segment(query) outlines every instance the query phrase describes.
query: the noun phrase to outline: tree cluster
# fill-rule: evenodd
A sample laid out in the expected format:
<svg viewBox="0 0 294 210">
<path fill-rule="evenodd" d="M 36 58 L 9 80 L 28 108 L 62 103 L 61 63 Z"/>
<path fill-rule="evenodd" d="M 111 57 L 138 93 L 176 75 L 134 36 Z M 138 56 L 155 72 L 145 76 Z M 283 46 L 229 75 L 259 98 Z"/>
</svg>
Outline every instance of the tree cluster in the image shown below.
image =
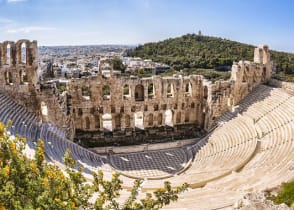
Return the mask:
<svg viewBox="0 0 294 210">
<path fill-rule="evenodd" d="M 134 56 L 151 59 L 157 62 L 165 63 L 169 65 L 174 69 L 178 71 L 184 69 L 197 68 L 206 69 L 227 70 L 230 68 L 234 61 L 245 60 L 252 60 L 254 51 L 254 46 L 225 39 L 193 34 L 187 34 L 181 37 L 173 38 L 154 43 L 149 43 L 136 47 L 129 55 Z M 278 73 L 283 73 L 287 75 L 294 75 L 294 54 L 274 51 L 271 51 L 271 57 L 274 61 L 276 65 L 276 69 Z"/>
</svg>

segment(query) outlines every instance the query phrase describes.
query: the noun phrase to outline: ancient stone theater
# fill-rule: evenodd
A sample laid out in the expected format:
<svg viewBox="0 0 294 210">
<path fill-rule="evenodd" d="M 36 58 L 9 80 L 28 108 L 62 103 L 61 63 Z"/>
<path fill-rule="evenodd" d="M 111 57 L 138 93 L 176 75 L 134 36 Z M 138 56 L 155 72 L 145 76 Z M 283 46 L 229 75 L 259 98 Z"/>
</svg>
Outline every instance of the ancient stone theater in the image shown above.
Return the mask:
<svg viewBox="0 0 294 210">
<path fill-rule="evenodd" d="M 34 148 L 35 141 L 40 138 L 44 140 L 47 160 L 62 166 L 62 156 L 67 148 L 71 149 L 72 153 L 78 164 L 85 168 L 85 174 L 102 169 L 108 178 L 115 170 L 122 174 L 123 186 L 126 190 L 130 189 L 135 178 L 144 178 L 142 192 L 159 188 L 166 179 L 174 186 L 178 186 L 185 182 L 189 183 L 191 188 L 181 196 L 178 202 L 167 208 L 173 209 L 185 206 L 186 209 L 193 209 L 193 204 L 198 203 L 199 209 L 220 209 L 230 207 L 246 193 L 260 191 L 277 186 L 283 182 L 294 178 L 294 148 L 293 134 L 294 107 L 294 84 L 278 81 L 271 78 L 274 66 L 270 58 L 269 48 L 265 45 L 255 48 L 253 61 L 239 61 L 232 64 L 230 80 L 212 82 L 199 75 L 184 76 L 181 72 L 169 77 L 152 76 L 147 78 L 127 77 L 114 74 L 112 68 L 109 75 L 102 75 L 102 64 L 97 75 L 65 81 L 65 91 L 60 91 L 56 82 L 42 80 L 39 68 L 37 41 L 20 40 L 16 42 L 5 41 L 0 44 L 0 120 L 6 123 L 10 118 L 13 122 L 11 132 L 20 134 L 28 139 L 27 143 L 29 148 Z M 6 56 L 9 48 L 10 56 Z M 26 54 L 24 61 L 22 53 Z M 26 50 L 22 52 L 22 45 Z"/>
</svg>

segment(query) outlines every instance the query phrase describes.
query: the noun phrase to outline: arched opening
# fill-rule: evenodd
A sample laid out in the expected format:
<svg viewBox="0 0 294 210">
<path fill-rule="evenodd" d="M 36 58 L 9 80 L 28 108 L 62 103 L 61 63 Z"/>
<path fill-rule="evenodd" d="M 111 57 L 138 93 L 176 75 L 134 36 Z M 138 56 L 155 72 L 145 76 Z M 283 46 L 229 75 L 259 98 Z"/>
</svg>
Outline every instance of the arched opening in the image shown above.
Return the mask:
<svg viewBox="0 0 294 210">
<path fill-rule="evenodd" d="M 191 106 L 192 109 L 195 108 L 195 103 L 193 102 L 192 101 Z"/>
<path fill-rule="evenodd" d="M 154 98 L 155 96 L 155 92 L 154 85 L 155 84 L 151 83 L 148 85 L 148 98 Z"/>
<path fill-rule="evenodd" d="M 242 78 L 242 83 L 246 83 L 246 78 L 245 73 Z"/>
<path fill-rule="evenodd" d="M 176 117 L 176 122 L 177 124 L 181 123 L 181 112 L 177 112 Z"/>
<path fill-rule="evenodd" d="M 99 116 L 95 116 L 95 128 L 98 129 L 100 128 L 100 117 Z"/>
<path fill-rule="evenodd" d="M 131 116 L 127 115 L 125 117 L 125 127 L 128 128 L 130 127 L 130 117 Z"/>
<path fill-rule="evenodd" d="M 192 86 L 190 82 L 186 84 L 185 87 L 185 96 L 192 96 Z"/>
<path fill-rule="evenodd" d="M 90 121 L 89 117 L 85 117 L 85 129 L 90 129 Z"/>
<path fill-rule="evenodd" d="M 129 85 L 125 84 L 123 88 L 123 95 L 124 99 L 130 98 L 131 97 L 130 93 L 130 89 Z"/>
<path fill-rule="evenodd" d="M 112 125 L 112 115 L 107 113 L 102 115 L 102 119 L 103 129 L 106 131 L 111 131 L 113 130 Z"/>
<path fill-rule="evenodd" d="M 190 120 L 190 114 L 187 110 L 185 113 L 185 123 L 188 123 Z"/>
<path fill-rule="evenodd" d="M 208 90 L 207 86 L 204 86 L 203 95 L 203 97 L 206 101 L 208 97 Z"/>
<path fill-rule="evenodd" d="M 106 86 L 103 86 L 102 91 L 103 100 L 109 100 L 110 98 L 110 93 L 111 95 L 110 91 L 110 87 L 108 85 L 104 85 Z"/>
<path fill-rule="evenodd" d="M 46 103 L 42 101 L 40 105 L 41 105 L 41 113 L 43 121 L 47 122 L 48 120 L 48 108 L 46 104 L 44 104 Z"/>
<path fill-rule="evenodd" d="M 266 67 L 263 67 L 262 76 L 262 81 L 265 81 L 266 79 Z"/>
<path fill-rule="evenodd" d="M 78 115 L 81 116 L 83 115 L 83 111 L 82 108 L 78 108 Z"/>
<path fill-rule="evenodd" d="M 27 74 L 25 69 L 21 70 L 20 69 L 19 74 L 20 84 L 24 84 L 24 83 L 28 82 Z"/>
<path fill-rule="evenodd" d="M 144 121 L 143 112 L 135 112 L 134 114 L 134 118 L 135 128 L 144 129 L 144 125 L 143 123 Z"/>
<path fill-rule="evenodd" d="M 153 115 L 151 112 L 148 116 L 148 126 L 152 126 L 153 124 Z"/>
<path fill-rule="evenodd" d="M 173 85 L 169 83 L 167 86 L 167 98 L 174 97 L 174 90 Z"/>
<path fill-rule="evenodd" d="M 9 85 L 9 73 L 8 72 L 4 72 L 4 77 L 6 85 Z"/>
<path fill-rule="evenodd" d="M 89 87 L 84 86 L 83 88 L 82 86 L 82 96 L 90 96 L 90 92 Z"/>
<path fill-rule="evenodd" d="M 120 115 L 116 115 L 114 118 L 115 129 L 117 129 L 121 128 L 121 119 Z"/>
<path fill-rule="evenodd" d="M 9 44 L 7 44 L 6 49 L 6 59 L 5 64 L 7 65 L 11 65 L 11 45 Z"/>
<path fill-rule="evenodd" d="M 41 112 L 42 116 L 48 116 L 48 109 L 45 103 L 45 102 L 42 101 L 41 104 Z"/>
<path fill-rule="evenodd" d="M 135 101 L 144 101 L 144 89 L 143 85 L 137 85 L 135 88 Z"/>
<path fill-rule="evenodd" d="M 165 125 L 167 126 L 171 126 L 172 128 L 173 124 L 173 112 L 169 109 L 165 111 Z"/>
<path fill-rule="evenodd" d="M 8 84 L 13 84 L 13 77 L 12 72 L 8 72 Z"/>
<path fill-rule="evenodd" d="M 157 121 L 158 125 L 162 125 L 162 114 L 160 112 L 157 117 Z"/>
<path fill-rule="evenodd" d="M 22 43 L 21 47 L 20 51 L 21 49 L 21 62 L 22 64 L 26 64 L 27 62 L 26 63 L 27 57 L 26 52 L 27 48 L 26 50 L 26 44 L 24 43 Z"/>
</svg>

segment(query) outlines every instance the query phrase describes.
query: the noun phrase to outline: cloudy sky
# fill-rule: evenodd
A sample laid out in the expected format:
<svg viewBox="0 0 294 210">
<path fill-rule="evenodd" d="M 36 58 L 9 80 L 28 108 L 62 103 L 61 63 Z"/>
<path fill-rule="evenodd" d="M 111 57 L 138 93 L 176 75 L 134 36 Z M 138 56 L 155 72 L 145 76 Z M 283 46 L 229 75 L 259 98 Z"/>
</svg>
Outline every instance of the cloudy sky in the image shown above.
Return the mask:
<svg viewBox="0 0 294 210">
<path fill-rule="evenodd" d="M 95 44 L 136 44 L 161 40 L 182 35 L 188 33 L 197 33 L 200 29 L 203 34 L 220 37 L 256 45 L 266 43 L 273 49 L 283 51 L 294 52 L 294 1 L 290 0 L 279 1 L 275 0 L 0 0 L 0 42 L 4 40 L 16 40 L 24 38 L 38 40 L 39 45 L 72 45 Z"/>
</svg>

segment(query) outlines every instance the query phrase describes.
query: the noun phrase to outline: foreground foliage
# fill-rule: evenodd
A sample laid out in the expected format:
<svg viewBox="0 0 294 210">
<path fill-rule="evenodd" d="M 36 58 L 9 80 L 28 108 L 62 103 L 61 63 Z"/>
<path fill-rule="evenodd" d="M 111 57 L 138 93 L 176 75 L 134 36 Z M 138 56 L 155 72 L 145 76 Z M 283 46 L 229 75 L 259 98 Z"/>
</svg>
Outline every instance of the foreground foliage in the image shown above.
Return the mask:
<svg viewBox="0 0 294 210">
<path fill-rule="evenodd" d="M 133 56 L 138 56 L 146 59 L 148 58 L 158 62 L 162 62 L 170 65 L 173 69 L 178 71 L 180 70 L 194 68 L 210 69 L 225 70 L 229 70 L 234 61 L 245 60 L 252 60 L 254 51 L 254 46 L 241 43 L 225 39 L 193 34 L 188 34 L 181 37 L 173 38 L 154 43 L 147 43 L 136 48 L 130 55 Z M 276 63 L 276 70 L 278 74 L 283 74 L 286 76 L 279 79 L 284 80 L 293 79 L 294 75 L 294 54 L 275 51 L 271 51 L 271 59 Z"/>
<path fill-rule="evenodd" d="M 289 206 L 293 206 L 294 208 L 294 181 L 286 183 L 283 183 L 279 192 L 278 195 L 271 198 L 275 203 L 279 204 L 284 203 L 288 205 Z"/>
<path fill-rule="evenodd" d="M 102 170 L 93 174 L 93 180 L 90 184 L 82 174 L 83 168 L 73 169 L 76 165 L 75 160 L 71 158 L 69 149 L 64 156 L 65 174 L 59 167 L 45 162 L 44 143 L 40 140 L 38 141 L 33 159 L 28 158 L 24 153 L 26 143 L 26 139 L 18 136 L 14 137 L 10 136 L 6 131 L 7 127 L 0 122 L 0 209 L 27 209 L 25 210 L 35 209 L 39 210 L 44 209 L 64 210 L 79 209 L 94 209 L 98 210 L 111 209 L 135 210 L 146 209 L 159 209 L 173 201 L 178 200 L 178 194 L 186 190 L 188 186 L 186 184 L 173 190 L 170 183 L 166 182 L 165 187 L 152 193 L 147 193 L 144 199 L 138 200 L 137 197 L 142 181 L 136 179 L 130 197 L 123 203 L 119 203 L 118 199 L 122 188 L 122 182 L 119 178 L 119 174 L 113 174 L 111 180 L 104 179 Z M 94 202 L 88 202 L 91 198 Z"/>
</svg>

